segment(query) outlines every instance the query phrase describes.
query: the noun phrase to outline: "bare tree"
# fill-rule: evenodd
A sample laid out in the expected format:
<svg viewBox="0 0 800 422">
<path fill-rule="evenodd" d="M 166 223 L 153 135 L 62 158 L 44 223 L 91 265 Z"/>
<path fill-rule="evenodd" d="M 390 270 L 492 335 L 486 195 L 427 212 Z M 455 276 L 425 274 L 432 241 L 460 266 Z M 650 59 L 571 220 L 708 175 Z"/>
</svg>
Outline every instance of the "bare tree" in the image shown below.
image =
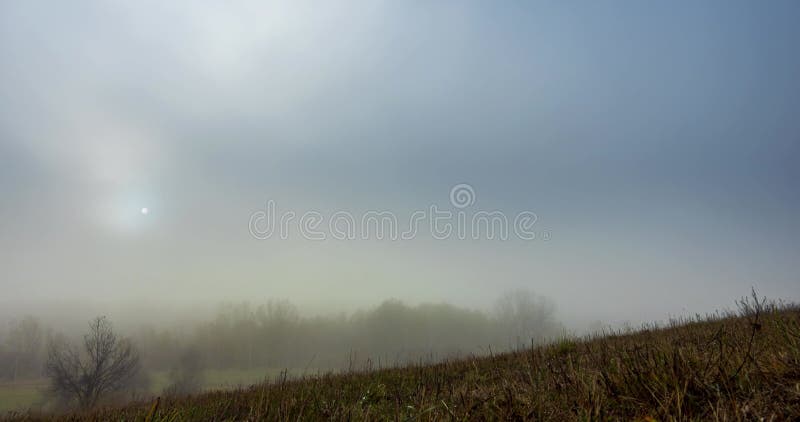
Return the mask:
<svg viewBox="0 0 800 422">
<path fill-rule="evenodd" d="M 558 333 L 560 325 L 555 321 L 555 305 L 552 301 L 545 297 L 537 295 L 531 291 L 522 289 L 507 292 L 496 301 L 495 308 L 495 313 L 498 321 L 508 333 L 509 338 L 515 342 L 517 347 L 529 345 L 531 342 L 540 341 Z"/>
<path fill-rule="evenodd" d="M 165 395 L 172 396 L 176 396 L 190 394 L 200 390 L 203 383 L 203 373 L 200 353 L 194 348 L 188 348 L 180 357 L 175 367 L 170 371 L 168 376 L 172 383 L 164 390 Z"/>
<path fill-rule="evenodd" d="M 123 389 L 139 370 L 139 359 L 138 354 L 130 341 L 126 339 L 118 339 L 106 317 L 97 317 L 89 323 L 90 332 L 84 336 L 83 351 L 68 342 L 62 337 L 55 340 L 49 346 L 46 373 L 50 378 L 52 390 L 62 398 L 76 401 L 81 408 L 91 408 L 106 394 Z"/>
</svg>

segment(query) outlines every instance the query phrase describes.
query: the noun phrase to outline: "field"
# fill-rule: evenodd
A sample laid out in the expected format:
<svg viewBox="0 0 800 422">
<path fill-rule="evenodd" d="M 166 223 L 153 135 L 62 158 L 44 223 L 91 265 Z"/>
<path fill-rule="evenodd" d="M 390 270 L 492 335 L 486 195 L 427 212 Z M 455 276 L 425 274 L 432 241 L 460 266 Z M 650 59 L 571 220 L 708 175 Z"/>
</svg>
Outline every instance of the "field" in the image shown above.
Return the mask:
<svg viewBox="0 0 800 422">
<path fill-rule="evenodd" d="M 634 332 L 613 332 L 591 338 L 571 339 L 518 352 L 451 361 L 433 365 L 414 365 L 402 368 L 366 370 L 292 380 L 284 377 L 271 382 L 231 391 L 214 391 L 191 397 L 173 397 L 58 416 L 70 420 L 310 420 L 325 419 L 460 420 L 483 419 L 520 420 L 528 419 L 563 420 L 797 420 L 800 416 L 800 308 L 793 305 L 768 305 L 752 299 L 742 302 L 739 313 L 729 312 L 645 327 Z M 38 420 L 45 415 L 30 413 L 16 416 L 22 420 Z"/>
<path fill-rule="evenodd" d="M 46 387 L 46 380 L 27 380 L 21 382 L 11 383 L 0 382 L 0 414 L 19 409 L 37 409 L 42 398 L 41 390 Z"/>
<path fill-rule="evenodd" d="M 49 382 L 45 379 L 34 379 L 14 383 L 8 382 L 0 382 L 0 416 L 9 412 L 32 409 L 38 411 L 44 408 L 44 392 L 47 388 Z M 256 368 L 250 369 L 205 370 L 203 374 L 203 390 L 233 389 L 258 383 L 266 380 L 273 379 L 281 374 L 284 370 L 271 368 Z M 150 392 L 155 395 L 161 392 L 169 383 L 166 372 L 155 372 L 150 374 Z M 301 373 L 298 369 L 297 373 Z"/>
</svg>

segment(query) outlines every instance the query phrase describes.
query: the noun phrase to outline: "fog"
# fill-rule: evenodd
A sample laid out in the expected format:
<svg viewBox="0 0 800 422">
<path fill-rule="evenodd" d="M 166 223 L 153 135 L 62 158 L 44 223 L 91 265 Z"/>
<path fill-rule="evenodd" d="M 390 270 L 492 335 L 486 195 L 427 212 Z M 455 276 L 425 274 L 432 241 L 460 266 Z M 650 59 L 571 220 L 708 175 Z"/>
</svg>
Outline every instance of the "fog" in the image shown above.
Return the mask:
<svg viewBox="0 0 800 422">
<path fill-rule="evenodd" d="M 37 319 L 43 334 L 79 338 L 91 318 L 104 314 L 142 349 L 143 362 L 160 370 L 174 369 L 192 347 L 199 350 L 196 361 L 211 366 L 346 368 L 353 352 L 388 363 L 501 349 L 558 335 L 713 311 L 727 306 L 754 287 L 769 297 L 797 300 L 800 133 L 800 57 L 796 54 L 798 2 L 776 1 L 764 4 L 734 1 L 599 4 L 454 2 L 349 2 L 344 5 L 307 2 L 78 2 L 3 2 L 0 6 L 0 328 L 4 340 L 27 315 Z M 514 291 L 526 291 L 547 303 L 549 321 L 513 331 L 496 301 Z M 270 320 L 259 313 L 271 303 L 291 303 L 290 340 L 276 340 L 282 351 L 270 350 Z M 236 322 L 229 355 L 215 353 L 206 338 Z M 242 364 L 242 339 L 253 339 L 263 353 Z M 161 333 L 173 342 L 157 360 L 147 348 Z M 382 338 L 381 311 L 394 315 L 387 324 L 410 334 Z M 440 344 L 427 341 L 444 333 L 454 336 Z M 446 222 L 433 222 L 436 213 L 451 213 Z"/>
<path fill-rule="evenodd" d="M 194 371 L 244 369 L 266 378 L 270 369 L 316 374 L 322 371 L 358 370 L 486 354 L 526 347 L 556 339 L 565 334 L 565 327 L 555 319 L 553 302 L 528 291 L 519 290 L 499 296 L 492 311 L 466 309 L 444 303 L 409 305 L 397 300 L 388 300 L 376 306 L 354 312 L 323 315 L 305 315 L 288 300 L 270 300 L 264 303 L 224 303 L 209 313 L 179 314 L 143 317 L 123 312 L 114 313 L 120 321 L 137 321 L 138 326 L 112 325 L 117 332 L 132 340 L 141 359 L 144 379 L 153 374 L 184 370 L 188 360 L 195 367 Z M 13 380 L 34 378 L 40 375 L 53 343 L 62 338 L 78 341 L 87 331 L 87 323 L 75 324 L 75 312 L 60 308 L 60 320 L 28 316 L 7 321 L 7 328 L 0 335 L 0 378 Z"/>
</svg>

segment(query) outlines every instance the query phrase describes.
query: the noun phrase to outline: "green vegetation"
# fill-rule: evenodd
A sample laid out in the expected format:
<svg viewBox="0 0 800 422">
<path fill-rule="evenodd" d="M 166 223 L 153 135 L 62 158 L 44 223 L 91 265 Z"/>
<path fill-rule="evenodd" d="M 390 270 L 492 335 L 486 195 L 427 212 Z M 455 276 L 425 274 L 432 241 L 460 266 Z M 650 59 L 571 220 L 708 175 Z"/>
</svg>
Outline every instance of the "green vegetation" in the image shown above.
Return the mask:
<svg viewBox="0 0 800 422">
<path fill-rule="evenodd" d="M 39 382 L 34 382 L 0 383 L 0 414 L 20 409 L 25 409 L 36 408 L 37 404 L 43 400 L 42 389 L 46 387 L 46 380 Z"/>
<path fill-rule="evenodd" d="M 272 382 L 232 391 L 215 391 L 192 396 L 163 398 L 116 407 L 99 408 L 89 412 L 61 416 L 73 420 L 237 420 L 396 419 L 400 420 L 531 419 L 564 420 L 615 419 L 662 420 L 795 420 L 800 417 L 800 308 L 794 305 L 768 305 L 755 299 L 743 301 L 739 313 L 724 313 L 673 322 L 664 327 L 648 326 L 636 332 L 613 332 L 601 337 L 576 339 L 516 352 L 444 362 L 439 364 L 357 371 L 291 380 L 284 376 Z M 38 414 L 17 415 L 20 419 L 37 420 Z"/>
</svg>

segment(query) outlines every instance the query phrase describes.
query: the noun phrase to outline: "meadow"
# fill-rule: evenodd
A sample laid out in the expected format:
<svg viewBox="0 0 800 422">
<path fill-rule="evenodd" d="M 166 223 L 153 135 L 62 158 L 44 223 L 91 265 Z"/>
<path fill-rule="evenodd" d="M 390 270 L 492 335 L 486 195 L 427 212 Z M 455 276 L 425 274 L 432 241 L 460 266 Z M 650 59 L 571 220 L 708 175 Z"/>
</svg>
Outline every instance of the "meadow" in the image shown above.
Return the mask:
<svg viewBox="0 0 800 422">
<path fill-rule="evenodd" d="M 46 397 L 48 386 L 48 380 L 43 378 L 12 382 L 0 382 L 0 416 L 11 412 L 30 411 L 42 412 L 48 409 Z M 250 369 L 207 369 L 202 371 L 202 390 L 215 390 L 234 389 L 270 380 L 280 375 L 287 370 L 271 368 L 254 368 Z M 166 371 L 155 371 L 148 374 L 149 380 L 148 390 L 142 394 L 157 396 L 170 384 L 169 376 Z M 302 373 L 301 370 L 289 370 L 288 373 Z"/>
<path fill-rule="evenodd" d="M 12 411 L 22 409 L 38 409 L 43 399 L 42 390 L 47 387 L 47 380 L 41 379 L 36 380 L 29 380 L 17 382 L 4 382 L 0 383 L 0 415 Z"/>
<path fill-rule="evenodd" d="M 327 419 L 344 420 L 466 420 L 483 419 L 524 420 L 797 420 L 800 416 L 800 309 L 797 305 L 768 303 L 753 298 L 742 301 L 738 310 L 649 325 L 634 331 L 615 331 L 577 339 L 563 339 L 548 345 L 494 355 L 454 360 L 432 365 L 415 365 L 384 369 L 368 367 L 341 374 L 326 374 L 295 379 L 285 376 L 246 388 L 213 391 L 191 396 L 169 397 L 52 416 L 32 412 L 10 415 L 17 420 L 38 420 L 52 417 L 63 420 L 307 420 Z"/>
</svg>

